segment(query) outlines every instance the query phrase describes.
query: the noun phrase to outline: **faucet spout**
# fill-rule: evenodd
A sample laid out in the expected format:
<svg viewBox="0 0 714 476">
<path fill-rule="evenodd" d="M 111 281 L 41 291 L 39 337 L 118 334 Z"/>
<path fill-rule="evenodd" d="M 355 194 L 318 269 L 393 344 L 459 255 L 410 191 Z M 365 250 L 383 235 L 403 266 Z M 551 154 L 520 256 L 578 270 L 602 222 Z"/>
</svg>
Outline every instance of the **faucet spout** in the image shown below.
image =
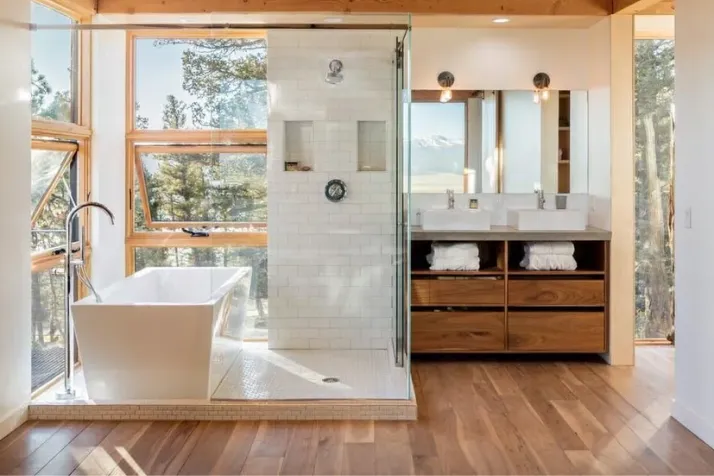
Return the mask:
<svg viewBox="0 0 714 476">
<path fill-rule="evenodd" d="M 535 192 L 537 196 L 537 207 L 539 210 L 543 210 L 545 206 L 545 202 L 544 191 L 540 188 L 536 188 Z"/>
<path fill-rule="evenodd" d="M 454 190 L 452 189 L 448 189 L 446 190 L 447 196 L 447 205 L 448 209 L 454 209 L 454 205 L 455 201 L 454 196 Z"/>
</svg>

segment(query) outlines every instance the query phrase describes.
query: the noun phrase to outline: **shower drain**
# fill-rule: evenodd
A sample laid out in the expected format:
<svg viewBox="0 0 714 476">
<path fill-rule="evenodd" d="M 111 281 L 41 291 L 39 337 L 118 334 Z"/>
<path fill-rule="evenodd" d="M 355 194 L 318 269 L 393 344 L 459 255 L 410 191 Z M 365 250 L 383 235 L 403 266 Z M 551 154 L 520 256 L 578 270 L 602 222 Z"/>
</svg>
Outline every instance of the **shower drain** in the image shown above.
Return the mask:
<svg viewBox="0 0 714 476">
<path fill-rule="evenodd" d="M 335 377 L 327 377 L 322 379 L 322 381 L 325 383 L 337 383 L 341 380 L 339 378 Z"/>
</svg>

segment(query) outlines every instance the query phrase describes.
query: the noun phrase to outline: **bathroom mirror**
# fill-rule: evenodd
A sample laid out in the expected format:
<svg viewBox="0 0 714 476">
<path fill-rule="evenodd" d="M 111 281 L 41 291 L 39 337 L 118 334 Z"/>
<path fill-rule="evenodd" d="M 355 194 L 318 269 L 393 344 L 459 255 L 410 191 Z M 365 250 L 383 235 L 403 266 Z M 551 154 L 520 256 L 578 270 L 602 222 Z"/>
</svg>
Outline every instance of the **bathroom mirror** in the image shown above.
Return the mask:
<svg viewBox="0 0 714 476">
<path fill-rule="evenodd" d="M 533 91 L 501 91 L 501 129 L 502 193 L 531 193 L 538 185 L 547 193 L 588 193 L 588 91 L 551 91 L 549 100 L 535 103 Z"/>
<path fill-rule="evenodd" d="M 550 91 L 550 99 L 535 104 L 533 91 L 453 91 L 452 101 L 439 103 L 439 91 L 412 91 L 411 118 L 411 193 L 443 193 L 447 188 L 464 193 L 532 193 L 537 185 L 548 193 L 587 193 L 588 149 L 588 91 Z"/>
</svg>

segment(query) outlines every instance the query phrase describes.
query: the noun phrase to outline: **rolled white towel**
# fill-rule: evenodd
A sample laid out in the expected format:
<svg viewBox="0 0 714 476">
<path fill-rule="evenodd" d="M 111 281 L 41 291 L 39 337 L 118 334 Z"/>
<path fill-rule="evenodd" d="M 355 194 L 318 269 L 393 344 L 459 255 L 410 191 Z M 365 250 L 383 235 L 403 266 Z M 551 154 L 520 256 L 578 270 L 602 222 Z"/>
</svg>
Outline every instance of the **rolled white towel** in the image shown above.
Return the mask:
<svg viewBox="0 0 714 476">
<path fill-rule="evenodd" d="M 532 254 L 526 253 L 526 254 L 520 264 L 520 266 L 528 270 L 548 271 L 553 270 L 572 271 L 577 269 L 577 263 L 573 256 L 561 255 L 554 255 Z"/>
<path fill-rule="evenodd" d="M 432 253 L 434 257 L 439 257 L 474 256 L 479 256 L 479 249 L 477 243 L 455 243 L 451 244 L 443 243 L 432 243 Z"/>
<path fill-rule="evenodd" d="M 559 255 L 574 256 L 574 244 L 571 242 L 530 242 L 524 245 L 524 250 L 526 254 L 537 255 Z"/>
</svg>

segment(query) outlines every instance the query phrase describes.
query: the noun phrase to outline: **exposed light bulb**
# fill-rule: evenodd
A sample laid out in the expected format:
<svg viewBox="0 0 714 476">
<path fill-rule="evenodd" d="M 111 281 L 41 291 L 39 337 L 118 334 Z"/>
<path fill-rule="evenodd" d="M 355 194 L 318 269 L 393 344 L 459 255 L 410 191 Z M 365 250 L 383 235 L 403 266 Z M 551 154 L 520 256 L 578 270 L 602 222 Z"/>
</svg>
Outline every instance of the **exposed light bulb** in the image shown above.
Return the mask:
<svg viewBox="0 0 714 476">
<path fill-rule="evenodd" d="M 543 89 L 541 92 L 541 98 L 544 102 L 545 101 L 549 100 L 550 96 L 550 93 L 548 89 Z"/>
<path fill-rule="evenodd" d="M 498 24 L 502 24 L 509 23 L 511 19 L 507 18 L 496 18 L 492 20 L 492 23 Z"/>
<path fill-rule="evenodd" d="M 535 104 L 539 104 L 541 101 L 541 96 L 539 91 L 535 91 L 534 94 L 533 99 Z"/>
<path fill-rule="evenodd" d="M 447 88 L 442 90 L 440 97 L 440 102 L 443 103 L 449 102 L 451 100 L 453 96 L 452 92 L 450 88 Z"/>
</svg>

